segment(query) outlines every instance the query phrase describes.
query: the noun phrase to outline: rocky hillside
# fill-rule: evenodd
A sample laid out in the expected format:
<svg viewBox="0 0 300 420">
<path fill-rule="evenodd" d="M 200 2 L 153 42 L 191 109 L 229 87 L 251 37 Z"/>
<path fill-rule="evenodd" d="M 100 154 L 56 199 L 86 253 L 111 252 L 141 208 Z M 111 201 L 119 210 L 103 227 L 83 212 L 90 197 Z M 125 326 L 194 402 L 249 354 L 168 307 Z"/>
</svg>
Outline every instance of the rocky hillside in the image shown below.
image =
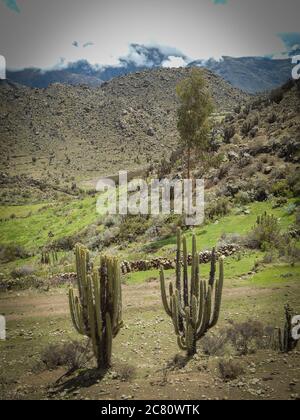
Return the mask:
<svg viewBox="0 0 300 420">
<path fill-rule="evenodd" d="M 300 196 L 300 83 L 291 81 L 279 89 L 266 96 L 258 97 L 250 101 L 245 107 L 237 108 L 235 113 L 226 117 L 220 124 L 215 127 L 213 135 L 216 149 L 223 158 L 223 163 L 205 175 L 207 188 L 219 196 L 239 196 L 243 205 L 252 200 L 264 201 L 271 194 L 280 197 L 288 197 L 291 192 L 296 196 Z"/>
<path fill-rule="evenodd" d="M 69 86 L 55 84 L 46 89 L 32 89 L 8 83 L 0 84 L 0 128 L 1 150 L 0 164 L 2 172 L 9 176 L 27 176 L 49 182 L 50 179 L 58 185 L 93 179 L 103 175 L 115 174 L 119 169 L 133 170 L 142 169 L 170 155 L 176 146 L 178 138 L 176 127 L 176 115 L 177 105 L 175 89 L 178 82 L 189 75 L 191 69 L 158 69 L 134 74 L 114 79 L 97 88 L 92 88 L 85 86 Z M 216 104 L 216 110 L 222 113 L 229 112 L 237 105 L 243 102 L 249 97 L 209 71 L 204 72 Z"/>
</svg>

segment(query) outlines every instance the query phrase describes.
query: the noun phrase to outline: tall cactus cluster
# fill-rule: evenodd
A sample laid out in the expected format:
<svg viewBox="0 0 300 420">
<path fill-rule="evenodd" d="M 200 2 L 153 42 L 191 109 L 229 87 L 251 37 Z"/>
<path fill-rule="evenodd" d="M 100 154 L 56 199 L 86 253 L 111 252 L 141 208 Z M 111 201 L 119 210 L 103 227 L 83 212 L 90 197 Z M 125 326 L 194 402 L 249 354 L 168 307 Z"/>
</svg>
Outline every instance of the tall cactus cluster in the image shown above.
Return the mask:
<svg viewBox="0 0 300 420">
<path fill-rule="evenodd" d="M 217 324 L 220 312 L 224 278 L 224 261 L 223 257 L 219 259 L 219 277 L 216 281 L 216 253 L 213 249 L 210 274 L 208 282 L 200 279 L 199 260 L 199 255 L 197 251 L 195 234 L 193 235 L 192 256 L 192 264 L 190 276 L 189 275 L 187 244 L 186 236 L 182 237 L 180 229 L 178 229 L 177 236 L 176 277 L 175 289 L 172 281 L 169 286 L 169 300 L 167 296 L 164 272 L 162 268 L 160 274 L 161 292 L 163 304 L 166 312 L 172 319 L 179 346 L 182 350 L 185 350 L 189 356 L 195 355 L 197 341 L 201 339 L 207 332 Z"/>
<path fill-rule="evenodd" d="M 292 335 L 292 331 L 293 327 L 292 324 L 293 312 L 289 305 L 285 305 L 285 314 L 286 322 L 284 328 L 284 330 L 279 329 L 278 333 L 279 347 L 280 351 L 284 353 L 287 353 L 292 351 L 297 347 L 298 341 L 295 340 Z"/>
<path fill-rule="evenodd" d="M 72 287 L 69 292 L 69 301 L 72 321 L 76 330 L 81 334 L 90 338 L 93 345 L 93 351 L 99 368 L 105 368 L 109 367 L 111 363 L 112 347 L 112 340 L 118 333 L 123 324 L 122 321 L 122 300 L 121 291 L 120 268 L 117 258 L 106 256 L 101 256 L 100 261 L 100 267 L 94 267 L 90 261 L 89 252 L 84 246 L 78 244 L 75 248 L 78 289 L 78 297 L 75 294 Z"/>
</svg>

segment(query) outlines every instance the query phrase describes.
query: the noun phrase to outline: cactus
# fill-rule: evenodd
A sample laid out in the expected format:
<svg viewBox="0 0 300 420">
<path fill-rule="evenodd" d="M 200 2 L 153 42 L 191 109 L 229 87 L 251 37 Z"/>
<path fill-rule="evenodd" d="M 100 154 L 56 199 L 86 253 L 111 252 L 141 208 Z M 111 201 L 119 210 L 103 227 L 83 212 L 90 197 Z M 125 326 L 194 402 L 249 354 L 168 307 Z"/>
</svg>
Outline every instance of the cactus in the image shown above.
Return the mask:
<svg viewBox="0 0 300 420">
<path fill-rule="evenodd" d="M 90 338 L 92 342 L 94 355 L 97 361 L 98 368 L 107 368 L 111 365 L 112 345 L 112 340 L 118 333 L 123 324 L 122 321 L 122 300 L 121 291 L 120 268 L 117 258 L 106 256 L 101 256 L 100 261 L 100 267 L 94 268 L 90 261 L 88 249 L 79 244 L 75 247 L 78 290 L 80 296 L 75 296 L 73 288 L 69 289 L 69 301 L 72 321 L 76 330 L 81 334 Z"/>
<path fill-rule="evenodd" d="M 219 278 L 215 281 L 216 273 L 216 253 L 214 249 L 212 253 L 211 269 L 208 283 L 204 280 L 200 280 L 199 265 L 199 255 L 197 252 L 195 235 L 193 235 L 192 258 L 191 277 L 189 281 L 189 275 L 187 245 L 186 237 L 182 237 L 180 229 L 178 229 L 177 236 L 176 277 L 175 290 L 172 281 L 169 287 L 169 300 L 167 297 L 164 273 L 162 268 L 160 272 L 160 279 L 162 300 L 166 313 L 171 317 L 177 337 L 179 347 L 183 350 L 185 350 L 190 357 L 196 353 L 196 343 L 212 328 L 217 324 L 220 312 L 224 278 L 224 257 L 220 258 L 219 263 Z M 181 257 L 183 251 L 183 268 Z"/>
<path fill-rule="evenodd" d="M 279 347 L 281 352 L 283 353 L 287 353 L 292 351 L 297 347 L 298 341 L 294 340 L 293 336 L 292 335 L 292 321 L 293 315 L 292 310 L 289 305 L 285 305 L 285 312 L 286 322 L 285 324 L 283 334 L 281 329 L 279 329 L 278 333 Z"/>
</svg>

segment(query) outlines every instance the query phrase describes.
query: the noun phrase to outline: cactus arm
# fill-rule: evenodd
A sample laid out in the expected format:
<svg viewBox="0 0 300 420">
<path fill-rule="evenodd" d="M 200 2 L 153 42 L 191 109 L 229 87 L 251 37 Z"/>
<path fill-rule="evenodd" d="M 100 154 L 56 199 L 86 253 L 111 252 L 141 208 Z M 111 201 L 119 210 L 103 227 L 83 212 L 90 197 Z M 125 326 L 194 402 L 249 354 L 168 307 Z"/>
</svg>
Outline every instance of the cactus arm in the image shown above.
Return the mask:
<svg viewBox="0 0 300 420">
<path fill-rule="evenodd" d="M 113 259 L 112 263 L 113 267 L 113 279 L 110 281 L 114 282 L 113 297 L 113 313 L 112 324 L 113 328 L 117 326 L 119 323 L 119 307 L 118 307 L 120 299 L 120 274 L 119 265 L 116 259 Z"/>
<path fill-rule="evenodd" d="M 179 336 L 177 336 L 177 342 L 180 349 L 184 351 L 187 351 L 187 347 L 185 343 L 185 339 L 183 337 Z"/>
<path fill-rule="evenodd" d="M 189 294 L 188 289 L 188 263 L 187 244 L 186 238 L 184 235 L 183 240 L 183 277 L 184 297 L 183 295 L 184 303 L 184 307 L 187 307 L 189 303 L 189 299 L 188 298 Z"/>
<path fill-rule="evenodd" d="M 161 293 L 163 305 L 166 312 L 168 316 L 172 316 L 172 312 L 169 304 L 167 298 L 166 292 L 165 281 L 164 272 L 162 268 L 161 267 L 160 273 L 160 277 Z"/>
<path fill-rule="evenodd" d="M 112 354 L 112 338 L 113 340 L 112 329 L 111 318 L 109 314 L 110 313 L 106 313 L 106 346 L 105 350 L 107 365 L 111 364 L 110 363 L 111 358 Z"/>
<path fill-rule="evenodd" d="M 175 331 L 176 336 L 177 335 L 180 335 L 179 322 L 179 310 L 178 306 L 179 304 L 178 299 L 178 295 L 173 295 L 172 298 L 172 318 Z"/>
<path fill-rule="evenodd" d="M 215 295 L 214 309 L 213 316 L 212 320 L 210 324 L 210 328 L 212 328 L 217 324 L 219 319 L 222 300 L 222 296 L 224 280 L 224 257 L 221 257 L 219 263 L 219 278 L 216 284 Z"/>
<path fill-rule="evenodd" d="M 90 330 L 86 329 L 83 318 L 82 309 L 79 298 L 76 296 L 75 300 L 75 304 L 78 321 L 79 326 L 80 330 L 80 334 L 84 335 L 89 336 L 89 331 Z"/>
<path fill-rule="evenodd" d="M 171 281 L 169 284 L 169 293 L 170 297 L 172 297 L 174 293 L 173 283 Z"/>
<path fill-rule="evenodd" d="M 196 282 L 197 264 L 196 253 L 197 255 L 196 238 L 195 234 L 193 234 L 192 241 L 192 262 L 191 277 L 190 296 L 190 303 L 192 303 L 192 299 L 193 297 L 196 293 L 195 292 L 197 288 Z"/>
<path fill-rule="evenodd" d="M 198 316 L 197 320 L 196 329 L 197 333 L 199 333 L 199 328 L 200 328 L 203 321 L 204 312 L 205 296 L 205 283 L 206 282 L 202 281 L 200 283 L 200 292 L 198 310 Z"/>
<path fill-rule="evenodd" d="M 199 255 L 196 251 L 196 260 L 195 265 L 196 263 L 195 274 L 195 286 L 194 293 L 197 299 L 199 299 L 200 287 L 200 267 L 199 269 L 200 263 L 199 259 Z"/>
<path fill-rule="evenodd" d="M 201 326 L 198 333 L 197 334 L 197 340 L 198 340 L 204 336 L 207 332 L 209 328 L 210 319 L 211 315 L 211 296 L 212 290 L 211 286 L 208 286 L 207 294 L 205 299 L 204 308 L 204 312 L 202 321 Z"/>
<path fill-rule="evenodd" d="M 90 330 L 93 347 L 94 353 L 96 358 L 98 359 L 98 350 L 99 352 L 98 345 L 98 337 L 96 325 L 95 308 L 95 306 L 93 300 L 93 294 L 92 281 L 91 276 L 88 276 L 87 282 L 89 283 L 87 284 L 88 290 L 88 308 L 89 320 Z"/>
<path fill-rule="evenodd" d="M 181 291 L 181 231 L 179 227 L 177 230 L 177 243 L 176 262 L 176 287 L 178 291 Z"/>
<path fill-rule="evenodd" d="M 99 278 L 99 274 L 97 270 L 94 270 L 93 277 L 93 282 L 95 297 L 95 310 L 96 316 L 97 330 L 97 334 L 100 341 L 103 339 L 103 327 L 102 316 L 101 299 L 100 282 Z"/>
<path fill-rule="evenodd" d="M 216 266 L 216 252 L 215 248 L 213 248 L 211 258 L 211 267 L 209 279 L 209 285 L 213 287 L 215 282 Z"/>
<path fill-rule="evenodd" d="M 79 316 L 75 302 L 74 293 L 73 289 L 71 288 L 69 291 L 69 302 L 71 318 L 73 324 L 78 333 L 80 333 L 81 335 L 82 332 L 79 321 Z"/>
</svg>

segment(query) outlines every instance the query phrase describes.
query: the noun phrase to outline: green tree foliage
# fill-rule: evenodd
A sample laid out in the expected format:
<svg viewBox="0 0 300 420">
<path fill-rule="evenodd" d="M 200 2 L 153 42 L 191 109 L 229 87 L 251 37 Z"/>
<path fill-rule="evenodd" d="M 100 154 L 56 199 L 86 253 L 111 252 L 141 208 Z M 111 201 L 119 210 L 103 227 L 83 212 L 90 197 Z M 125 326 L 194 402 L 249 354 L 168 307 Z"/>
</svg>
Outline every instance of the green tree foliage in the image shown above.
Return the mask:
<svg viewBox="0 0 300 420">
<path fill-rule="evenodd" d="M 185 79 L 178 84 L 177 89 L 177 93 L 180 103 L 178 111 L 178 125 L 177 125 L 181 140 L 181 144 L 187 156 L 187 177 L 189 180 L 190 176 L 191 158 L 192 152 L 197 152 L 203 155 L 209 148 L 209 143 L 208 139 L 209 129 L 209 117 L 213 110 L 212 100 L 208 89 L 207 89 L 202 69 L 193 69 L 189 78 Z"/>
</svg>

